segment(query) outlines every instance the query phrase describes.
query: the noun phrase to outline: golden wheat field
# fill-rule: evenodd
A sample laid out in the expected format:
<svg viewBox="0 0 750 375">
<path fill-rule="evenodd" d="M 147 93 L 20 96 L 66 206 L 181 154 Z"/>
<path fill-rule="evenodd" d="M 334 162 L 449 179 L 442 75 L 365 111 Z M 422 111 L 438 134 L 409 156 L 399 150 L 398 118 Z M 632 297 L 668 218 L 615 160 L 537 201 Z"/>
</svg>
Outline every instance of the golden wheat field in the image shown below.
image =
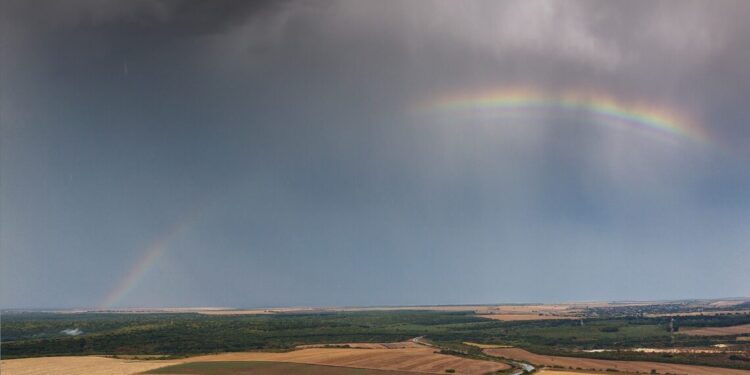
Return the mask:
<svg viewBox="0 0 750 375">
<path fill-rule="evenodd" d="M 185 361 L 163 360 L 128 360 L 94 356 L 63 356 L 61 357 L 44 357 L 4 360 L 0 361 L 0 372 L 4 375 L 45 375 L 49 374 L 62 375 L 124 375 L 135 374 L 169 365 L 178 364 Z"/>
<path fill-rule="evenodd" d="M 385 349 L 381 348 L 367 349 L 343 348 L 311 348 L 282 353 L 250 352 L 209 355 L 194 357 L 182 360 L 128 360 L 89 356 L 81 357 L 48 357 L 6 360 L 2 361 L 2 375 L 32 375 L 53 374 L 68 375 L 81 374 L 104 375 L 118 375 L 135 374 L 169 365 L 194 362 L 225 361 L 266 361 L 324 365 L 366 369 L 409 371 L 423 373 L 445 373 L 449 369 L 454 369 L 456 374 L 483 374 L 494 371 L 508 369 L 508 365 L 502 363 L 469 359 L 435 353 L 433 349 L 425 347 L 411 348 Z"/>
</svg>

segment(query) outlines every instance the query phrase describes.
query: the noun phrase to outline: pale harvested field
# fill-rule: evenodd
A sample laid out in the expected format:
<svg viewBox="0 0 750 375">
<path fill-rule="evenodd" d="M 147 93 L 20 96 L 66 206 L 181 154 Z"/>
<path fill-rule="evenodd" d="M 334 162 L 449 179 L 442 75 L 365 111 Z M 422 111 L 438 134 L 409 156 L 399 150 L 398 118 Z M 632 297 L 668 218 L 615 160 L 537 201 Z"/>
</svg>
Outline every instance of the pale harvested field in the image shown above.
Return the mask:
<svg viewBox="0 0 750 375">
<path fill-rule="evenodd" d="M 510 348 L 513 346 L 506 345 L 486 344 L 477 343 L 471 342 L 463 342 L 463 344 L 473 346 L 484 349 L 499 348 Z"/>
<path fill-rule="evenodd" d="M 750 314 L 750 310 L 718 310 L 716 311 L 690 312 L 676 313 L 671 313 L 649 314 L 645 314 L 645 316 L 650 317 L 668 317 L 675 316 L 673 317 L 686 316 L 706 316 L 725 315 L 746 314 Z"/>
<path fill-rule="evenodd" d="M 202 307 L 166 308 L 152 307 L 116 309 L 87 309 L 65 310 L 49 310 L 50 312 L 67 313 L 99 312 L 122 313 L 197 313 L 209 315 L 250 315 L 313 312 L 381 311 L 414 310 L 445 311 L 472 311 L 479 315 L 498 314 L 559 314 L 568 315 L 582 312 L 585 308 L 596 307 L 629 306 L 638 306 L 665 303 L 665 301 L 637 302 L 633 301 L 627 302 L 607 302 L 593 301 L 587 302 L 518 305 L 447 305 L 401 306 L 346 307 L 275 307 L 244 309 L 240 309 L 224 307 Z M 718 300 L 709 303 L 714 307 L 727 307 L 742 303 L 748 300 Z M 709 306 L 708 300 L 705 306 Z"/>
<path fill-rule="evenodd" d="M 737 299 L 733 300 L 721 300 L 715 301 L 710 303 L 710 306 L 715 307 L 726 307 L 738 305 L 749 301 L 748 299 Z"/>
<path fill-rule="evenodd" d="M 273 314 L 296 313 L 344 312 L 373 311 L 394 311 L 405 310 L 416 311 L 420 310 L 439 311 L 475 311 L 483 306 L 409 306 L 397 307 L 393 307 L 335 307 L 325 308 L 303 307 L 270 308 L 262 309 L 224 309 L 198 310 L 190 311 L 206 315 L 252 315 Z"/>
<path fill-rule="evenodd" d="M 211 315 L 242 315 L 309 312 L 323 312 L 379 311 L 420 310 L 453 312 L 458 311 L 472 311 L 478 314 L 536 314 L 540 313 L 547 314 L 567 314 L 580 312 L 587 307 L 595 307 L 644 305 L 649 303 L 632 302 L 615 304 L 608 302 L 581 302 L 579 303 L 545 304 L 523 305 L 453 305 L 437 306 L 433 305 L 421 306 L 394 306 L 372 307 L 295 307 L 252 309 L 194 309 L 194 312 Z"/>
<path fill-rule="evenodd" d="M 726 327 L 710 327 L 695 329 L 682 329 L 678 332 L 682 334 L 698 336 L 717 336 L 738 335 L 743 334 L 750 333 L 750 324 L 739 325 Z"/>
<path fill-rule="evenodd" d="M 247 352 L 241 353 L 229 353 L 201 356 L 178 360 L 126 360 L 92 356 L 74 357 L 48 357 L 4 360 L 0 362 L 0 372 L 4 375 L 41 375 L 45 374 L 74 375 L 82 374 L 99 375 L 130 375 L 170 365 L 194 362 L 223 361 L 264 361 L 283 362 L 381 370 L 407 371 L 419 373 L 444 373 L 448 369 L 455 369 L 455 374 L 481 374 L 510 368 L 504 363 L 476 360 L 434 353 L 434 349 L 421 346 L 414 348 L 390 349 L 375 348 L 370 349 L 311 348 L 282 353 Z"/>
<path fill-rule="evenodd" d="M 299 349 L 320 348 L 336 348 L 336 346 L 348 346 L 349 348 L 362 349 L 393 349 L 416 348 L 424 348 L 423 345 L 410 341 L 402 341 L 404 342 L 382 343 L 355 343 L 333 344 L 320 344 L 300 345 L 295 348 Z"/>
<path fill-rule="evenodd" d="M 575 316 L 550 315 L 528 314 L 490 314 L 486 315 L 476 315 L 479 317 L 496 320 L 505 321 L 518 321 L 541 320 L 549 320 L 572 319 L 580 319 L 579 317 Z"/>
<path fill-rule="evenodd" d="M 46 357 L 4 360 L 0 361 L 0 372 L 4 375 L 44 375 L 48 374 L 63 375 L 124 375 L 135 374 L 165 366 L 185 362 L 180 360 L 127 360 L 93 356 L 74 356 L 70 357 Z"/>
<path fill-rule="evenodd" d="M 603 373 L 599 372 L 593 372 L 571 371 L 566 371 L 550 370 L 544 369 L 535 373 L 535 374 L 540 375 L 582 375 L 591 374 L 600 375 Z M 618 373 L 613 373 L 616 374 Z"/>
<path fill-rule="evenodd" d="M 571 367 L 575 369 L 579 368 L 586 370 L 604 371 L 609 368 L 616 369 L 622 372 L 643 372 L 648 373 L 654 368 L 659 374 L 704 375 L 750 375 L 750 371 L 701 366 L 673 364 L 639 361 L 627 361 L 592 359 L 555 356 L 538 355 L 518 348 L 512 348 L 508 349 L 489 349 L 483 350 L 488 354 L 513 359 L 526 361 L 535 365 Z"/>
<path fill-rule="evenodd" d="M 641 303 L 624 303 L 614 304 L 606 302 L 585 302 L 587 303 L 547 304 L 525 305 L 507 305 L 485 306 L 473 310 L 480 317 L 497 320 L 508 321 L 542 320 L 565 319 L 578 319 L 582 317 L 587 308 L 617 306 L 630 306 L 641 305 Z"/>
<path fill-rule="evenodd" d="M 250 310 L 216 310 L 196 311 L 197 313 L 205 315 L 218 315 L 222 316 L 229 315 L 259 315 L 272 314 L 277 312 L 275 311 L 269 310 L 255 309 Z"/>
<path fill-rule="evenodd" d="M 421 372 L 426 373 L 445 373 L 445 369 L 455 369 L 456 374 L 480 374 L 510 368 L 506 364 L 495 362 L 475 360 L 440 354 L 436 354 L 432 348 L 418 347 L 420 348 L 390 349 L 361 349 L 317 348 L 305 349 L 282 353 L 272 353 L 254 352 L 217 354 L 190 358 L 190 361 L 269 361 L 301 363 L 372 369 Z"/>
</svg>

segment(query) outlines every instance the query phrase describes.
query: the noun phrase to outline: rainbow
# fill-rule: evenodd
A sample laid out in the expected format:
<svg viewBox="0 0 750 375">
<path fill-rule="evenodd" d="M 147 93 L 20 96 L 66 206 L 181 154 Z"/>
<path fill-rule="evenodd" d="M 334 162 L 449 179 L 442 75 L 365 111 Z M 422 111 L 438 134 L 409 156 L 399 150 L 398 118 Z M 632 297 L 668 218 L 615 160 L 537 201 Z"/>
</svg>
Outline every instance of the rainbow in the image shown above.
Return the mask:
<svg viewBox="0 0 750 375">
<path fill-rule="evenodd" d="M 117 306 L 122 300 L 126 296 L 138 285 L 140 281 L 159 260 L 170 247 L 173 241 L 180 237 L 196 220 L 197 216 L 195 211 L 172 226 L 165 232 L 156 238 L 147 246 L 138 259 L 131 267 L 115 288 L 111 290 L 99 305 L 99 309 L 105 309 Z"/>
<path fill-rule="evenodd" d="M 584 111 L 593 116 L 597 123 L 607 125 L 632 127 L 703 143 L 708 142 L 709 138 L 703 129 L 688 117 L 672 109 L 651 104 L 622 102 L 609 95 L 589 90 L 572 90 L 557 92 L 551 92 L 528 87 L 514 87 L 510 88 L 444 96 L 432 99 L 417 105 L 415 109 L 419 112 L 424 112 L 444 114 L 450 112 L 471 112 L 484 111 L 504 115 L 519 111 L 551 109 L 558 109 L 570 111 Z"/>
</svg>

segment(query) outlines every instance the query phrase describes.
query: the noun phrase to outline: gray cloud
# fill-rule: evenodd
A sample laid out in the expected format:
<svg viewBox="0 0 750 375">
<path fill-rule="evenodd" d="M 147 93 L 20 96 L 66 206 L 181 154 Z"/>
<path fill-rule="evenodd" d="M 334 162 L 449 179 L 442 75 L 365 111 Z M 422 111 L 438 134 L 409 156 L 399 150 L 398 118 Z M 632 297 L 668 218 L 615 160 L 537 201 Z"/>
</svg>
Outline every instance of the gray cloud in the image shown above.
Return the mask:
<svg viewBox="0 0 750 375">
<path fill-rule="evenodd" d="M 749 84 L 748 7 L 744 2 L 664 1 L 523 1 L 495 2 L 238 2 L 147 1 L 133 2 L 3 2 L 2 83 L 0 102 L 2 120 L 0 242 L 4 261 L 0 267 L 0 295 L 4 306 L 96 305 L 119 283 L 147 246 L 198 206 L 209 207 L 120 303 L 124 305 L 229 305 L 233 306 L 492 302 L 538 300 L 695 297 L 745 293 L 748 234 L 750 135 L 746 105 Z M 587 113 L 547 110 L 511 123 L 480 113 L 439 115 L 414 111 L 417 103 L 458 92 L 476 92 L 523 84 L 550 91 L 583 88 L 605 92 L 624 102 L 673 108 L 703 125 L 714 140 L 709 146 L 595 126 Z M 540 280 L 538 287 L 519 282 L 532 274 Z"/>
</svg>

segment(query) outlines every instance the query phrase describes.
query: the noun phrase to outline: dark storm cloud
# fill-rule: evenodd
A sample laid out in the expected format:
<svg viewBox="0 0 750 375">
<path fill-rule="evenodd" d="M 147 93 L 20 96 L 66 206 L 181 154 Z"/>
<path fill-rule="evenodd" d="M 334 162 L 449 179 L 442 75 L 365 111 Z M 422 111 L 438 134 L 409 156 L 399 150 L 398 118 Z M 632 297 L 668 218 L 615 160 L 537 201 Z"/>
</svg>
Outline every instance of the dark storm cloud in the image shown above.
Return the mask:
<svg viewBox="0 0 750 375">
<path fill-rule="evenodd" d="M 124 278 L 148 246 L 199 206 L 202 214 L 121 302 L 125 305 L 288 305 L 442 303 L 583 299 L 694 297 L 746 293 L 749 194 L 750 120 L 744 99 L 749 96 L 750 7 L 744 2 L 654 1 L 521 1 L 498 2 L 252 1 L 2 1 L 2 65 L 1 235 L 3 260 L 0 287 L 3 306 L 96 305 Z M 622 100 L 674 108 L 703 125 L 711 136 L 711 146 L 662 142 L 592 125 L 586 115 L 548 113 L 515 125 L 417 113 L 415 104 L 456 92 L 502 88 L 509 85 L 527 85 L 552 90 L 583 87 L 600 90 Z M 519 285 L 531 272 L 539 285 Z"/>
<path fill-rule="evenodd" d="M 250 18 L 283 7 L 284 1 L 249 1 L 227 0 L 206 1 L 192 0 L 146 0 L 133 2 L 74 0 L 63 3 L 43 0 L 31 1 L 4 1 L 4 7 L 8 22 L 28 22 L 38 29 L 90 29 L 125 35 L 131 33 L 145 33 L 154 38 L 173 36 L 196 36 L 227 31 L 233 26 L 246 22 Z"/>
</svg>

